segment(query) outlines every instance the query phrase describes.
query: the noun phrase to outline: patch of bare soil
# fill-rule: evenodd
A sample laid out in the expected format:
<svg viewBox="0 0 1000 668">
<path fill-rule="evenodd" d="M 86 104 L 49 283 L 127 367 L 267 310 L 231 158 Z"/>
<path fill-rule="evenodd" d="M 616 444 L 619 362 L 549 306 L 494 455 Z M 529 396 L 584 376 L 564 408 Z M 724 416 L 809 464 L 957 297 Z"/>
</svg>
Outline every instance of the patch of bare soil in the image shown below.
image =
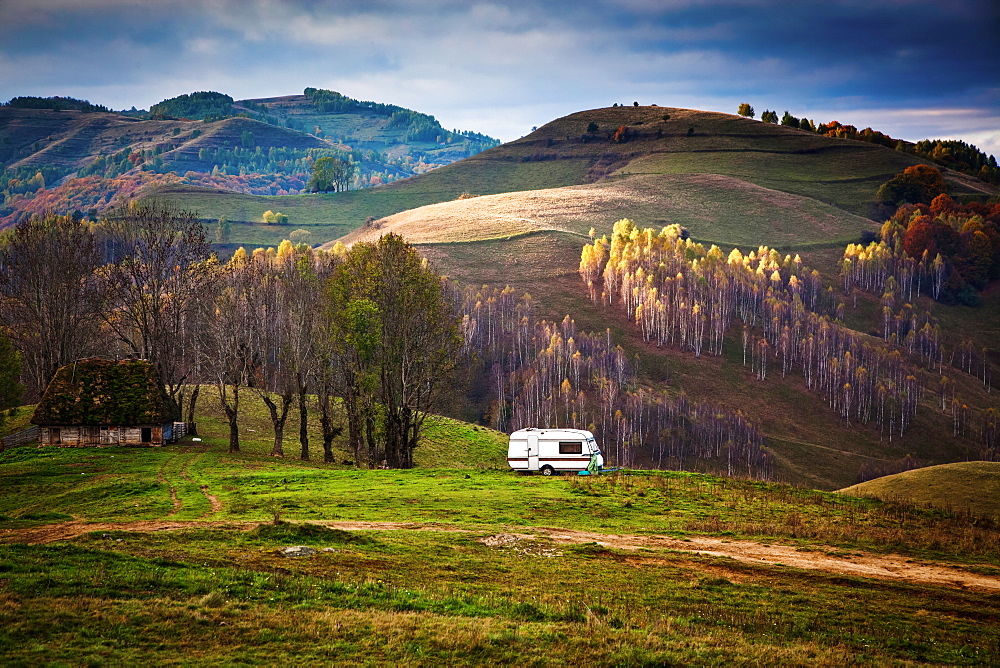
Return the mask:
<svg viewBox="0 0 1000 668">
<path fill-rule="evenodd" d="M 523 534 L 499 534 L 482 539 L 485 544 L 499 549 L 524 547 L 525 554 L 535 554 L 527 546 L 542 537 L 557 545 L 592 543 L 620 550 L 658 549 L 732 559 L 749 564 L 776 565 L 852 576 L 1000 592 L 1000 576 L 973 573 L 947 564 L 919 561 L 899 555 L 881 555 L 856 551 L 833 553 L 816 550 L 803 551 L 794 547 L 699 536 L 683 539 L 661 536 L 617 535 L 558 528 L 545 527 Z M 72 539 L 90 532 L 108 531 L 152 532 L 196 528 L 222 527 L 247 531 L 257 526 L 259 522 L 209 521 L 169 521 L 152 520 L 118 523 L 95 523 L 72 521 L 25 529 L 0 530 L 0 542 L 38 544 Z M 468 532 L 462 529 L 406 522 L 354 522 L 322 521 L 317 523 L 333 528 L 350 531 L 403 530 Z"/>
<path fill-rule="evenodd" d="M 711 537 L 693 536 L 684 540 L 658 536 L 613 535 L 546 527 L 539 532 L 557 543 L 573 544 L 591 541 L 615 549 L 635 550 L 642 548 L 658 548 L 710 556 L 731 558 L 744 563 L 778 565 L 870 578 L 903 580 L 909 582 L 1000 591 L 1000 577 L 973 573 L 943 564 L 919 561 L 899 555 L 880 555 L 855 551 L 837 554 L 820 551 L 803 551 L 794 547 L 765 544 L 749 541 L 734 541 Z"/>
<path fill-rule="evenodd" d="M 43 544 L 63 540 L 69 540 L 91 532 L 106 531 L 124 531 L 146 533 L 173 530 L 218 527 L 230 527 L 249 530 L 257 526 L 259 522 L 189 521 L 161 520 L 145 520 L 139 521 L 115 523 L 72 521 L 24 529 L 16 529 L 0 530 L 0 543 L 10 543 Z"/>
<path fill-rule="evenodd" d="M 203 517 L 213 513 L 219 512 L 223 509 L 223 505 L 216 496 L 209 493 L 208 490 L 208 485 L 201 485 L 200 489 L 202 493 L 210 503 L 211 510 L 203 515 Z"/>
</svg>

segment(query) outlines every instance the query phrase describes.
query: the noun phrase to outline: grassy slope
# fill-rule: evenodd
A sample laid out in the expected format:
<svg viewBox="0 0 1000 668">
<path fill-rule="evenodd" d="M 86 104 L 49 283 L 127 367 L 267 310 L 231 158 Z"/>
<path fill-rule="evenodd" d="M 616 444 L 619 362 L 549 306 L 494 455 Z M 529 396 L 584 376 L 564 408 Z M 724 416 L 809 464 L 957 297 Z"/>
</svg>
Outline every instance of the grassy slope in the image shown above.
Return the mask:
<svg viewBox="0 0 1000 668">
<path fill-rule="evenodd" d="M 807 248 L 817 244 L 854 242 L 860 231 L 877 227 L 871 221 L 809 198 L 764 188 L 735 178 L 708 174 L 673 174 L 615 178 L 592 184 L 491 195 L 430 205 L 386 217 L 376 227 L 362 227 L 343 238 L 344 243 L 371 240 L 392 231 L 417 244 L 495 239 L 545 230 L 572 231 L 585 236 L 591 228 L 606 229 L 610 222 L 626 217 L 656 225 L 678 223 L 691 229 L 696 239 L 755 248 L 761 244 L 791 248 Z"/>
<path fill-rule="evenodd" d="M 949 509 L 1000 520 L 1000 462 L 961 462 L 918 469 L 876 479 L 840 490 L 844 494 L 888 500 L 895 500 Z"/>
<path fill-rule="evenodd" d="M 379 218 L 429 204 L 451 201 L 463 193 L 483 195 L 585 184 L 610 175 L 718 174 L 801 198 L 798 216 L 806 220 L 815 215 L 835 216 L 846 222 L 837 235 L 856 234 L 865 223 L 853 217 L 870 215 L 878 185 L 907 166 L 921 162 L 913 156 L 861 142 L 834 139 L 718 113 L 656 107 L 592 109 L 555 120 L 526 137 L 418 177 L 356 193 L 329 195 L 303 205 L 309 212 L 290 213 L 292 226 L 325 224 L 310 241 L 317 244 L 340 237 L 326 235 L 357 228 L 369 217 Z M 719 234 L 694 233 L 710 241 L 747 243 L 747 237 L 732 238 L 725 231 L 739 228 L 748 213 L 751 219 L 777 219 L 783 210 L 742 204 L 746 186 L 729 183 L 713 190 L 705 179 L 690 178 L 664 195 L 665 207 L 652 203 L 635 210 L 640 222 L 649 223 L 665 219 L 661 209 L 675 207 L 680 218 L 697 228 L 711 222 L 697 212 L 697 204 L 718 198 L 743 207 L 730 214 L 730 207 L 716 207 L 722 228 Z M 162 193 L 194 209 L 207 219 L 224 215 L 233 220 L 256 220 L 265 209 L 295 211 L 295 198 L 268 198 L 260 201 L 230 192 L 202 198 L 190 191 Z M 955 172 L 946 175 L 954 193 L 974 191 L 979 183 Z M 623 123 L 631 129 L 634 138 L 625 143 L 613 143 L 609 134 Z M 255 232 L 235 227 L 232 240 L 237 243 L 256 243 Z M 585 134 L 591 121 L 600 125 L 598 133 Z M 688 138 L 686 128 L 694 126 L 697 133 Z M 670 114 L 671 120 L 662 121 L 663 113 Z"/>
<path fill-rule="evenodd" d="M 853 559 L 862 551 L 906 554 L 915 567 L 941 561 L 960 565 L 967 572 L 998 576 L 1000 531 L 974 526 L 960 515 L 779 485 L 677 473 L 600 477 L 524 478 L 502 470 L 359 471 L 339 465 L 269 458 L 261 408 L 255 405 L 245 421 L 245 452 L 228 455 L 220 417 L 208 401 L 199 420 L 204 440 L 159 448 L 17 449 L 0 454 L 0 533 L 72 518 L 119 522 L 154 520 L 148 528 L 198 518 L 221 521 L 217 526 L 147 533 L 100 528 L 68 543 L 36 546 L 0 544 L 0 657 L 6 663 L 175 661 L 181 653 L 188 664 L 370 661 L 424 665 L 490 663 L 530 664 L 772 663 L 832 665 L 905 662 L 985 665 L 998 657 L 996 594 L 849 576 L 658 549 L 624 550 L 593 543 L 567 546 L 553 543 L 541 527 L 680 537 L 714 536 L 796 546 L 799 553 Z M 432 523 L 425 531 L 343 531 L 291 524 L 265 524 L 249 532 L 236 523 L 271 520 L 275 514 L 292 521 L 387 521 Z M 482 430 L 455 424 L 441 428 L 437 455 L 461 461 L 472 450 L 497 453 Z M 290 560 L 276 553 L 283 545 L 310 545 L 321 551 L 311 557 Z M 491 546 L 483 538 L 518 533 Z M 213 513 L 206 494 L 222 503 Z"/>
<path fill-rule="evenodd" d="M 424 175 L 379 187 L 349 192 L 276 197 L 255 196 L 188 186 L 158 189 L 154 194 L 163 200 L 197 212 L 200 217 L 214 219 L 224 216 L 233 221 L 261 221 L 266 210 L 281 211 L 289 216 L 288 226 L 234 223 L 230 239 L 234 245 L 261 246 L 276 245 L 294 229 L 303 228 L 313 233 L 307 242 L 315 245 L 338 238 L 363 225 L 369 217 L 379 218 L 429 204 L 456 199 L 464 193 L 482 194 L 568 185 L 582 178 L 587 165 L 578 161 L 566 161 L 553 170 L 550 163 L 493 163 L 480 155 L 462 161 L 462 168 L 457 170 L 450 165 L 436 169 Z"/>
</svg>

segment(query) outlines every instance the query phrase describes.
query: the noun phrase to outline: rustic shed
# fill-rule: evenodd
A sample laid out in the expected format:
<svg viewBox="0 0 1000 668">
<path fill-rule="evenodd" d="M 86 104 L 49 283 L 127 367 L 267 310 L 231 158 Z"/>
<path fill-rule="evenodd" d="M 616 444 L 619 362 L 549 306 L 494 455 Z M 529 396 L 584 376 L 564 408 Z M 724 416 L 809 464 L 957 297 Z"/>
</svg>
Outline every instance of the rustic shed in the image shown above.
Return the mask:
<svg viewBox="0 0 1000 668">
<path fill-rule="evenodd" d="M 84 359 L 61 367 L 56 373 L 38 404 L 30 422 L 40 427 L 39 440 L 41 445 L 83 446 L 92 445 L 134 445 L 159 446 L 174 440 L 173 424 L 177 411 L 158 380 L 154 367 L 145 360 L 114 361 L 101 359 Z"/>
</svg>

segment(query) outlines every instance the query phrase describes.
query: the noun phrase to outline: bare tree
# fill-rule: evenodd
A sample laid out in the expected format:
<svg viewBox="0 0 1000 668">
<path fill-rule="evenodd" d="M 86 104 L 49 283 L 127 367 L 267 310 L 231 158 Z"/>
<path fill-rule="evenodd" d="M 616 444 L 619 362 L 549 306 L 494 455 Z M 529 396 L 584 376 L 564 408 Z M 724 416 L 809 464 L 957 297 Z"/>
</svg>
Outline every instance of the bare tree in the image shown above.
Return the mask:
<svg viewBox="0 0 1000 668">
<path fill-rule="evenodd" d="M 283 290 L 266 253 L 255 253 L 251 261 L 261 265 L 260 288 L 256 322 L 261 344 L 261 353 L 258 364 L 253 373 L 253 390 L 268 408 L 274 435 L 271 456 L 284 457 L 283 441 L 284 429 L 295 395 L 296 388 L 294 378 L 284 358 L 284 351 L 287 343 L 289 327 L 289 314 L 283 302 Z"/>
<path fill-rule="evenodd" d="M 16 227 L 0 247 L 0 323 L 21 355 L 28 401 L 37 400 L 59 367 L 76 359 L 100 352 L 100 292 L 93 275 L 101 263 L 96 241 L 88 226 L 67 216 L 48 216 L 44 218 L 34 217 Z"/>
<path fill-rule="evenodd" d="M 196 301 L 208 250 L 203 227 L 194 213 L 180 210 L 156 201 L 135 201 L 110 213 L 103 224 L 107 265 L 103 269 L 103 288 L 110 301 L 105 322 L 130 355 L 148 360 L 153 363 L 169 395 L 175 402 L 186 377 L 185 366 L 181 363 L 185 324 Z"/>
<path fill-rule="evenodd" d="M 260 277 L 259 268 L 247 260 L 245 253 L 236 253 L 227 265 L 220 267 L 216 265 L 212 273 L 217 287 L 217 295 L 213 302 L 214 311 L 206 326 L 206 345 L 203 352 L 205 369 L 211 374 L 229 425 L 229 452 L 240 451 L 239 425 L 241 390 L 250 383 L 252 372 L 261 355 L 259 332 L 256 323 Z"/>
</svg>

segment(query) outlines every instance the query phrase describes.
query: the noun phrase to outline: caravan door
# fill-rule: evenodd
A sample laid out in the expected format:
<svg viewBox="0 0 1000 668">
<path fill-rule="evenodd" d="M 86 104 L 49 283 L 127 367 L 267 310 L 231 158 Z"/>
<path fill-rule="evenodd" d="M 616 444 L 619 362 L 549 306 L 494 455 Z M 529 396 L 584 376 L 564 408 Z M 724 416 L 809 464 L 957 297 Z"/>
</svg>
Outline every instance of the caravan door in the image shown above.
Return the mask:
<svg viewBox="0 0 1000 668">
<path fill-rule="evenodd" d="M 528 463 L 527 470 L 531 471 L 535 471 L 539 470 L 538 434 L 537 432 L 529 432 L 527 435 L 527 449 Z"/>
</svg>

